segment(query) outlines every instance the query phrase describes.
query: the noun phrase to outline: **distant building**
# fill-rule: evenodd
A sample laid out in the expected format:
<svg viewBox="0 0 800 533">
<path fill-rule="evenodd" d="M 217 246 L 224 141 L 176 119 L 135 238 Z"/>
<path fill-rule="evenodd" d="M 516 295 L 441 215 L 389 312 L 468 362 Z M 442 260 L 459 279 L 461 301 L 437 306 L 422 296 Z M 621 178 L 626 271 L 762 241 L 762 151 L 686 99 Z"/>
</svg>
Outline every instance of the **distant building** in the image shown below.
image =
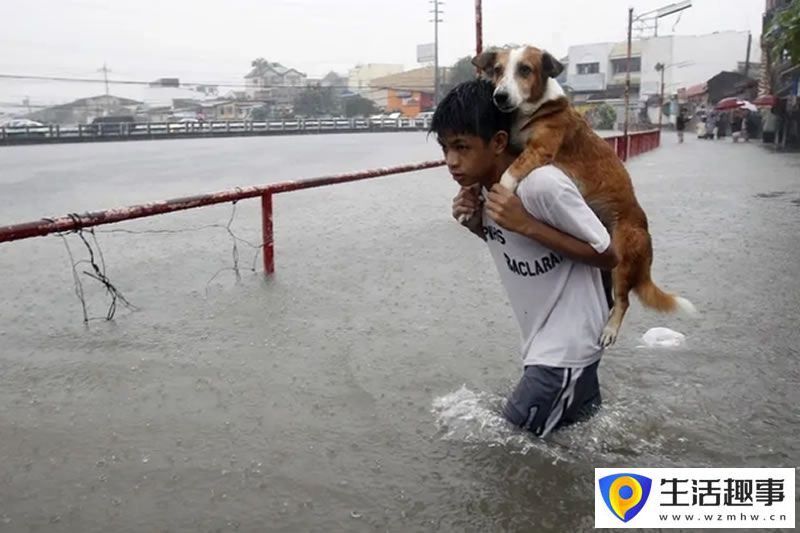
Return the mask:
<svg viewBox="0 0 800 533">
<path fill-rule="evenodd" d="M 429 109 L 433 106 L 434 90 L 434 67 L 428 66 L 374 79 L 370 83 L 369 91 L 364 92 L 364 96 L 370 99 L 380 108 L 390 112 L 401 112 L 404 116 L 413 117 L 421 112 Z M 444 83 L 448 69 L 441 68 L 441 82 Z"/>
<path fill-rule="evenodd" d="M 740 63 L 746 60 L 748 36 L 747 31 L 725 31 L 702 35 L 670 35 L 641 39 L 632 42 L 630 65 L 630 113 L 632 122 L 650 120 L 647 116 L 656 116 L 661 83 L 661 73 L 654 68 L 659 63 L 666 65 L 664 72 L 664 92 L 666 101 L 680 89 L 703 83 L 721 72 L 738 72 Z M 614 106 L 620 121 L 624 113 L 624 93 L 627 65 L 627 42 L 595 43 L 570 46 L 568 56 L 567 83 L 576 104 L 606 102 Z M 752 46 L 750 60 L 752 66 L 760 62 L 760 52 Z M 656 106 L 654 110 L 647 111 L 647 102 Z"/>
<path fill-rule="evenodd" d="M 333 71 L 331 71 L 318 81 L 321 87 L 329 87 L 333 89 L 335 93 L 340 96 L 349 92 L 348 87 L 348 78 Z"/>
<path fill-rule="evenodd" d="M 758 83 L 755 79 L 737 72 L 731 72 L 723 71 L 710 78 L 706 82 L 688 87 L 679 89 L 677 94 L 679 103 L 691 103 L 696 106 L 701 105 L 712 106 L 724 98 L 731 97 L 737 97 L 748 100 L 754 100 Z"/>
<path fill-rule="evenodd" d="M 135 115 L 138 108 L 142 105 L 141 101 L 110 95 L 100 95 L 86 98 L 82 98 L 69 103 L 46 108 L 29 114 L 27 118 L 48 124 L 73 125 L 89 123 L 94 117 L 113 115 Z"/>
<path fill-rule="evenodd" d="M 286 67 L 278 63 L 260 59 L 253 62 L 253 68 L 245 77 L 246 93 L 250 99 L 267 102 L 272 106 L 278 108 L 291 108 L 295 98 L 305 87 L 307 82 L 306 74 L 295 69 Z"/>
<path fill-rule="evenodd" d="M 348 71 L 348 88 L 351 93 L 359 94 L 366 97 L 364 93 L 369 91 L 372 81 L 379 78 L 402 72 L 404 68 L 401 64 L 370 63 L 358 65 Z"/>
</svg>

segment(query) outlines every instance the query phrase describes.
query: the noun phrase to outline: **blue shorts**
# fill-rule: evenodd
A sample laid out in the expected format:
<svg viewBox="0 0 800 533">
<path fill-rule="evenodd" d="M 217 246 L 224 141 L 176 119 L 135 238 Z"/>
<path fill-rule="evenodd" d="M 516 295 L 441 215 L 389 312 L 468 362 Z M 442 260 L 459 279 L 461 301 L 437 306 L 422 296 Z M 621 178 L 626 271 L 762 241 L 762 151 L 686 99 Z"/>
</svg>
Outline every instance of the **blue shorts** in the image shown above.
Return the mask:
<svg viewBox="0 0 800 533">
<path fill-rule="evenodd" d="M 601 404 L 601 398 L 597 372 L 600 360 L 584 368 L 562 368 L 533 365 L 526 366 L 522 378 L 503 406 L 503 416 L 516 426 L 530 431 L 543 438 L 556 428 L 587 418 L 593 414 Z"/>
</svg>

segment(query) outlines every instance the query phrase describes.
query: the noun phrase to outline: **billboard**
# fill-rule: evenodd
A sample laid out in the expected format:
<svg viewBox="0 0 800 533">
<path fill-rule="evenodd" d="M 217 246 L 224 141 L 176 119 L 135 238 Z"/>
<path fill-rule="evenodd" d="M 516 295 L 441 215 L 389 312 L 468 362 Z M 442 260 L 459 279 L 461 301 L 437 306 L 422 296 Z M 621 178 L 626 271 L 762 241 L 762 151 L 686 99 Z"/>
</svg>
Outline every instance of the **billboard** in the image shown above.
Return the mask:
<svg viewBox="0 0 800 533">
<path fill-rule="evenodd" d="M 434 61 L 435 49 L 434 43 L 428 43 L 424 44 L 417 44 L 417 63 L 429 63 Z"/>
</svg>

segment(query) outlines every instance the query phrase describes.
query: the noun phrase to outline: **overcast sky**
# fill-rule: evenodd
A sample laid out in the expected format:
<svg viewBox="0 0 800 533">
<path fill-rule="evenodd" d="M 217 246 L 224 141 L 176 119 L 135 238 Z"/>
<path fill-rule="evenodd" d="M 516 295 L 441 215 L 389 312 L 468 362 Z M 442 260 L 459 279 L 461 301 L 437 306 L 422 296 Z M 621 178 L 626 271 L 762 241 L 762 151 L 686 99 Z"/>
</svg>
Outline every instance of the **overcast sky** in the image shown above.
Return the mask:
<svg viewBox="0 0 800 533">
<path fill-rule="evenodd" d="M 315 78 L 333 69 L 345 74 L 355 63 L 399 63 L 410 69 L 416 66 L 416 44 L 433 41 L 433 25 L 429 23 L 431 3 L 425 0 L 0 0 L 0 73 L 81 77 L 103 77 L 97 71 L 105 62 L 111 71 L 110 78 L 148 80 L 160 77 L 178 77 L 187 82 L 242 82 L 252 59 L 260 56 L 298 69 Z M 677 0 L 483 0 L 485 44 L 530 43 L 564 56 L 570 44 L 624 40 L 629 6 L 639 14 Z M 695 0 L 692 9 L 661 20 L 659 34 L 698 34 L 729 30 L 751 30 L 757 47 L 765 0 Z M 446 65 L 474 51 L 474 2 L 470 0 L 446 0 L 440 32 L 440 61 Z M 0 79 L 0 103 L 21 101 L 27 94 L 34 103 L 54 103 L 104 92 L 103 86 L 72 86 L 51 82 L 21 82 Z"/>
</svg>

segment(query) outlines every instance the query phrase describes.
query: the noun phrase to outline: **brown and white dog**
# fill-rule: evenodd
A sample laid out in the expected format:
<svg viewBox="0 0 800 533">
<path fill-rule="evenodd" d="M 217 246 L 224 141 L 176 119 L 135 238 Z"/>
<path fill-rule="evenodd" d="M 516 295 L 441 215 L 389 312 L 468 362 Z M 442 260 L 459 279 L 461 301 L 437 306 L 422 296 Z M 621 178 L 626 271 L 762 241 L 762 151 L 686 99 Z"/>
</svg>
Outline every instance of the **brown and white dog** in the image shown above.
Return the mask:
<svg viewBox="0 0 800 533">
<path fill-rule="evenodd" d="M 489 50 L 476 57 L 472 63 L 495 84 L 494 101 L 500 110 L 516 113 L 511 134 L 511 144 L 522 151 L 501 178 L 501 184 L 513 192 L 520 181 L 536 168 L 550 164 L 557 166 L 573 181 L 589 205 L 610 232 L 621 261 L 612 272 L 614 305 L 601 337 L 601 345 L 607 346 L 615 342 L 629 304 L 628 294 L 633 289 L 644 305 L 659 311 L 674 311 L 680 309 L 689 313 L 695 313 L 694 307 L 687 299 L 663 292 L 651 279 L 652 248 L 646 215 L 636 199 L 629 174 L 611 146 L 594 132 L 588 123 L 572 107 L 556 79 L 564 67 L 550 54 L 533 46 L 510 49 Z"/>
</svg>

